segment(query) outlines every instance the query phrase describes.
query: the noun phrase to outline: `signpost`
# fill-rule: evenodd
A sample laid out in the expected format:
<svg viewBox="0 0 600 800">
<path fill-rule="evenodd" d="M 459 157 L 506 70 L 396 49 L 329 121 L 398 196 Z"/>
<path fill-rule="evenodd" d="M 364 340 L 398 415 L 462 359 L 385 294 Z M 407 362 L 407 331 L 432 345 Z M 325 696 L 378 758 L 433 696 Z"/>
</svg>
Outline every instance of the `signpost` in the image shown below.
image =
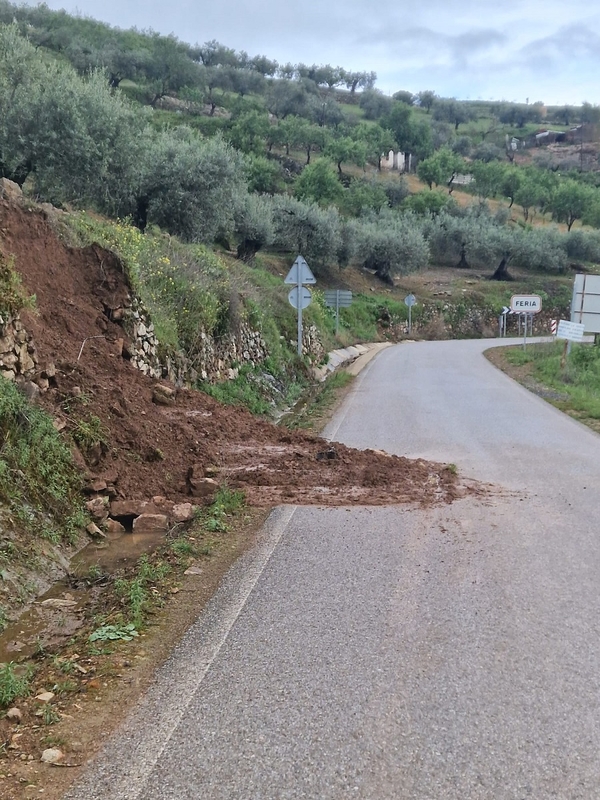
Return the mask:
<svg viewBox="0 0 600 800">
<path fill-rule="evenodd" d="M 542 301 L 540 295 L 512 295 L 510 303 L 510 310 L 514 313 L 520 313 L 535 314 L 540 312 L 542 307 Z"/>
<path fill-rule="evenodd" d="M 499 334 L 501 338 L 506 336 L 507 320 L 507 314 L 512 313 L 509 307 L 504 306 L 501 313 L 499 317 Z"/>
<path fill-rule="evenodd" d="M 412 329 L 412 308 L 417 302 L 415 295 L 411 293 L 405 297 L 404 302 L 408 309 L 408 332 L 410 336 Z"/>
<path fill-rule="evenodd" d="M 338 334 L 339 326 L 339 309 L 350 306 L 352 302 L 352 291 L 336 289 L 334 290 L 325 290 L 324 295 L 325 301 L 325 305 L 332 308 L 335 308 L 336 316 L 336 335 Z"/>
<path fill-rule="evenodd" d="M 304 258 L 300 255 L 298 255 L 284 281 L 285 284 L 291 284 L 295 287 L 288 293 L 288 300 L 292 306 L 296 308 L 298 313 L 297 340 L 297 354 L 302 357 L 302 310 L 310 304 L 311 300 L 311 295 L 310 290 L 304 287 L 303 284 L 315 284 L 316 280 Z"/>
<path fill-rule="evenodd" d="M 510 303 L 510 312 L 519 314 L 519 333 L 522 320 L 524 323 L 524 335 L 523 348 L 526 348 L 528 326 L 531 328 L 531 333 L 533 333 L 533 315 L 539 313 L 542 307 L 542 301 L 540 295 L 512 295 Z"/>
</svg>

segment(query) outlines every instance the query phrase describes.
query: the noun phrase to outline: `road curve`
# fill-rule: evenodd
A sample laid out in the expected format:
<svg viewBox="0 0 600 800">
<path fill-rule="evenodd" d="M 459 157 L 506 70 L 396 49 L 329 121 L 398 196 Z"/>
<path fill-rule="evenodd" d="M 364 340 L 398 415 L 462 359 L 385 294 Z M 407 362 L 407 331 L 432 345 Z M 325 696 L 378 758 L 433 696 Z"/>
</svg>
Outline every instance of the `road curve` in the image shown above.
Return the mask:
<svg viewBox="0 0 600 800">
<path fill-rule="evenodd" d="M 259 800 L 347 800 L 521 800 L 595 800 L 600 794 L 600 501 L 600 438 L 497 372 L 481 354 L 490 341 L 406 343 L 384 351 L 363 372 L 325 434 L 346 444 L 454 462 L 465 475 L 494 485 L 488 494 L 439 508 L 280 508 L 272 515 L 256 548 L 241 560 L 160 673 L 147 697 L 68 797 L 74 800 Z"/>
</svg>

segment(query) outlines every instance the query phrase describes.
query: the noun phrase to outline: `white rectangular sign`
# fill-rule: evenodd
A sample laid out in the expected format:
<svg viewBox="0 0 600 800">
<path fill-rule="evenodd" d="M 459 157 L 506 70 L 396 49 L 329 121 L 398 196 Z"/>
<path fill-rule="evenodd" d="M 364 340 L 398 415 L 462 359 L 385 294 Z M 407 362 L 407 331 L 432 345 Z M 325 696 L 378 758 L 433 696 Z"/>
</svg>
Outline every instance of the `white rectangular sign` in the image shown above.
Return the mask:
<svg viewBox="0 0 600 800">
<path fill-rule="evenodd" d="M 577 274 L 575 277 L 571 313 L 572 321 L 585 325 L 585 330 L 589 333 L 600 333 L 600 275 L 582 274 Z"/>
<path fill-rule="evenodd" d="M 571 341 L 579 342 L 583 341 L 585 329 L 585 325 L 564 320 L 560 320 L 558 326 L 556 337 L 559 339 L 563 339 Z"/>
<path fill-rule="evenodd" d="M 540 313 L 542 306 L 542 301 L 540 296 L 536 295 L 514 295 L 511 297 L 510 308 L 511 312 L 516 313 L 526 313 L 531 314 Z"/>
</svg>

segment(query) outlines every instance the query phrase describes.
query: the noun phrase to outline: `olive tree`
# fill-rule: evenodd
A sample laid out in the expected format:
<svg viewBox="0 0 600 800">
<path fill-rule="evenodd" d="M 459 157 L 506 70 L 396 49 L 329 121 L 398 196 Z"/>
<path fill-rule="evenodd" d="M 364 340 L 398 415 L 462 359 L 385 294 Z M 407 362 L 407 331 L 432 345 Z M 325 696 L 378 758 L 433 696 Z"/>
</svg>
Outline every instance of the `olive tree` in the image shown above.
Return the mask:
<svg viewBox="0 0 600 800">
<path fill-rule="evenodd" d="M 273 202 L 274 245 L 292 254 L 301 253 L 308 261 L 314 271 L 327 264 L 335 261 L 342 243 L 340 237 L 340 216 L 334 208 L 321 209 L 316 203 L 306 202 L 283 196 L 275 196 Z"/>
<path fill-rule="evenodd" d="M 363 267 L 374 270 L 379 278 L 389 283 L 393 282 L 394 276 L 407 274 L 422 268 L 427 264 L 429 256 L 429 248 L 418 223 L 411 215 L 397 215 L 389 213 L 379 215 L 357 227 L 357 254 Z"/>
</svg>

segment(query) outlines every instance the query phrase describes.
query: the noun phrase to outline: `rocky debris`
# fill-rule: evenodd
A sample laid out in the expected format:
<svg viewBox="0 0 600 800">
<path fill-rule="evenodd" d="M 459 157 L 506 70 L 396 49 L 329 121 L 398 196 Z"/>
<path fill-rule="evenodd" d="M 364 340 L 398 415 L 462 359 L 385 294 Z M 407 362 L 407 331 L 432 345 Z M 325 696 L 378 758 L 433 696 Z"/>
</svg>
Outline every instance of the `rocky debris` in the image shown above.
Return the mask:
<svg viewBox="0 0 600 800">
<path fill-rule="evenodd" d="M 153 388 L 153 394 L 152 398 L 154 403 L 161 405 L 170 406 L 174 404 L 175 400 L 176 390 L 172 387 L 159 384 Z"/>
<path fill-rule="evenodd" d="M 109 516 L 109 497 L 97 496 L 85 504 L 87 510 L 93 519 L 102 522 Z"/>
<path fill-rule="evenodd" d="M 36 700 L 42 703 L 47 703 L 51 701 L 55 696 L 53 692 L 47 691 L 48 692 L 43 692 L 35 696 L 35 700 Z"/>
<path fill-rule="evenodd" d="M 125 533 L 126 529 L 121 523 L 114 519 L 108 518 L 104 523 L 104 527 L 107 534 L 115 536 L 121 535 Z"/>
<path fill-rule="evenodd" d="M 203 569 L 198 565 L 194 564 L 189 567 L 189 568 L 185 570 L 184 575 L 199 575 L 203 574 Z"/>
<path fill-rule="evenodd" d="M 48 748 L 43 751 L 41 755 L 40 761 L 44 763 L 53 764 L 57 764 L 61 762 L 64 757 L 63 753 L 60 749 L 56 748 Z"/>
<path fill-rule="evenodd" d="M 86 526 L 86 530 L 89 535 L 93 538 L 105 538 L 105 534 L 95 523 L 91 522 Z"/>
<path fill-rule="evenodd" d="M 190 521 L 193 519 L 197 507 L 189 503 L 181 503 L 173 505 L 172 516 L 173 522 L 182 523 Z"/>
<path fill-rule="evenodd" d="M 156 533 L 167 532 L 169 525 L 169 521 L 167 515 L 161 514 L 154 514 L 144 513 L 136 517 L 133 523 L 133 533 Z"/>
<path fill-rule="evenodd" d="M 6 713 L 6 718 L 13 722 L 17 723 L 17 724 L 21 722 L 22 718 L 22 713 L 20 709 L 16 707 L 11 707 Z"/>
<path fill-rule="evenodd" d="M 211 478 L 203 478 L 192 482 L 188 482 L 189 492 L 194 497 L 203 499 L 205 503 L 211 503 L 220 487 L 218 482 Z"/>
<path fill-rule="evenodd" d="M 218 490 L 220 486 L 214 478 L 207 477 L 203 465 L 197 463 L 189 467 L 186 478 L 187 493 L 195 497 L 208 499 L 212 499 Z"/>
<path fill-rule="evenodd" d="M 110 503 L 110 516 L 113 518 L 127 518 L 136 517 L 144 513 L 148 507 L 148 501 L 142 500 L 117 500 Z"/>
</svg>

